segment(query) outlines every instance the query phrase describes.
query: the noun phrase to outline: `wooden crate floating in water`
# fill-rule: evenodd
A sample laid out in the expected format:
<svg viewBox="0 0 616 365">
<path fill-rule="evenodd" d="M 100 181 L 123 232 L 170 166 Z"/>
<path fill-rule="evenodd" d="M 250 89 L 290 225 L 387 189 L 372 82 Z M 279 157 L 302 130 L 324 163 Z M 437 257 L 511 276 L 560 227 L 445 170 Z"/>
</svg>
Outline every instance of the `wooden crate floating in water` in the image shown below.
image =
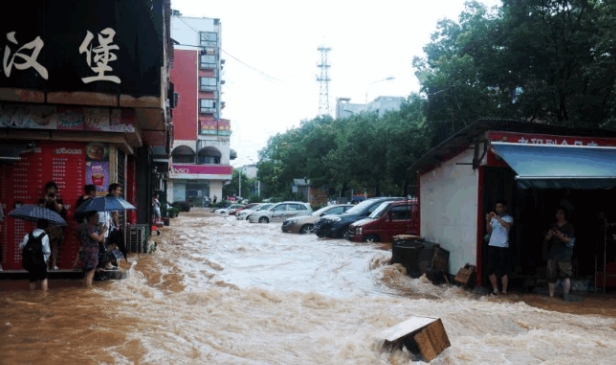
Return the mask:
<svg viewBox="0 0 616 365">
<path fill-rule="evenodd" d="M 469 286 L 469 284 L 474 275 L 476 270 L 476 266 L 468 264 L 467 264 L 462 268 L 460 268 L 456 276 L 455 277 L 455 282 L 465 287 Z"/>
<path fill-rule="evenodd" d="M 382 332 L 377 334 L 377 338 L 384 341 L 384 347 L 391 351 L 394 350 L 400 350 L 405 346 L 413 356 L 415 361 L 421 360 L 429 362 L 438 357 L 439 354 L 451 345 L 447 334 L 440 318 L 413 316 L 405 321 Z"/>
</svg>

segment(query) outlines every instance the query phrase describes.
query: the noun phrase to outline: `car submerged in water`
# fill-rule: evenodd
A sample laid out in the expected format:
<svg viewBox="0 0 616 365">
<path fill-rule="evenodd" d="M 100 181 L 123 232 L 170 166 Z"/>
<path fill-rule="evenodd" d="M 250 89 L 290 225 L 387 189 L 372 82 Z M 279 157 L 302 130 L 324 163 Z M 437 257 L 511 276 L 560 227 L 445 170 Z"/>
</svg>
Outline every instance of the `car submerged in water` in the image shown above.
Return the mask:
<svg viewBox="0 0 616 365">
<path fill-rule="evenodd" d="M 249 216 L 253 213 L 258 212 L 256 211 L 266 210 L 273 206 L 273 203 L 260 203 L 253 207 L 239 211 L 236 215 L 237 220 L 246 220 L 248 216 Z"/>
<path fill-rule="evenodd" d="M 418 235 L 419 231 L 419 207 L 417 199 L 408 199 L 410 200 L 384 202 L 366 218 L 361 219 L 351 224 L 347 232 L 346 237 L 348 240 L 356 242 L 393 242 L 393 237 L 402 234 L 407 234 Z"/>
<path fill-rule="evenodd" d="M 314 231 L 318 237 L 343 238 L 349 226 L 353 223 L 359 220 L 367 217 L 380 206 L 383 202 L 405 200 L 403 197 L 381 197 L 377 198 L 370 198 L 356 205 L 343 214 L 337 215 L 325 215 L 315 224 Z"/>
<path fill-rule="evenodd" d="M 286 233 L 298 233 L 302 234 L 313 233 L 314 224 L 323 216 L 328 215 L 335 215 L 342 214 L 355 206 L 351 204 L 337 204 L 327 206 L 320 209 L 307 216 L 301 216 L 284 219 L 282 226 L 282 231 Z"/>
<path fill-rule="evenodd" d="M 296 201 L 286 201 L 275 204 L 267 210 L 255 212 L 248 217 L 250 223 L 258 223 L 281 222 L 290 217 L 301 216 L 312 214 L 312 207 L 307 203 Z"/>
</svg>

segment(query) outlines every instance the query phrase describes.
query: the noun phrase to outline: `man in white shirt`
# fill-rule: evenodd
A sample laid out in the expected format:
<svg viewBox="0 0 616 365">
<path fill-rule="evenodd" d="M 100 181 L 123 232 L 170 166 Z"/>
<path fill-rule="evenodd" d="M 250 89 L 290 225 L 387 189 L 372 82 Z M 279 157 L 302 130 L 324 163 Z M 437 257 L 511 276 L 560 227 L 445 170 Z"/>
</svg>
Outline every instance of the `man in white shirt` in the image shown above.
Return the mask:
<svg viewBox="0 0 616 365">
<path fill-rule="evenodd" d="M 509 245 L 509 232 L 514 220 L 510 215 L 506 214 L 507 206 L 507 202 L 503 200 L 499 200 L 496 204 L 495 210 L 486 215 L 487 232 L 491 234 L 488 246 L 488 270 L 489 278 L 493 288 L 492 295 L 499 295 L 497 276 L 501 276 L 502 294 L 507 294 L 508 278 L 509 269 L 511 264 L 510 260 Z"/>
<path fill-rule="evenodd" d="M 104 233 L 105 238 L 105 242 L 107 242 L 110 230 L 113 225 L 112 216 L 111 212 L 107 211 L 98 212 L 99 218 L 99 225 L 105 224 L 108 228 Z M 117 183 L 109 184 L 107 196 L 120 197 L 122 194 L 123 189 L 122 189 L 121 185 Z"/>
<path fill-rule="evenodd" d="M 49 225 L 49 221 L 45 219 L 38 219 L 36 227 L 32 232 L 33 237 L 38 237 L 43 234 L 45 235 L 41 238 L 42 246 L 43 256 L 46 264 L 47 262 L 48 264 L 51 253 L 49 238 L 45 231 L 45 230 Z M 46 291 L 48 287 L 48 279 L 47 264 L 38 268 L 28 271 L 30 284 L 29 285 L 30 290 L 35 290 L 36 286 L 36 283 L 40 281 L 41 285 L 41 290 Z M 26 234 L 19 247 L 21 250 L 25 247 L 29 240 L 30 234 Z"/>
</svg>

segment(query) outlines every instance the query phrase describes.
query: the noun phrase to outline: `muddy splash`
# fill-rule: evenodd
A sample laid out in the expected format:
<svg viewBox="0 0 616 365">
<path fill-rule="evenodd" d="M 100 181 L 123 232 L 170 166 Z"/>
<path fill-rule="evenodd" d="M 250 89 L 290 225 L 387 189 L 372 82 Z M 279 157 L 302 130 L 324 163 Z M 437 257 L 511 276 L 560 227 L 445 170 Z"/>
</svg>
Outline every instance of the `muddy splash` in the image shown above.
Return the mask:
<svg viewBox="0 0 616 365">
<path fill-rule="evenodd" d="M 424 279 L 410 279 L 400 265 L 387 265 L 391 254 L 373 245 L 358 245 L 340 240 L 320 240 L 313 236 L 283 234 L 278 224 L 253 224 L 230 217 L 214 217 L 201 210 L 176 218 L 172 227 L 166 228 L 157 252 L 151 255 L 134 256 L 130 278 L 123 281 L 98 283 L 92 292 L 74 287 L 57 288 L 52 281 L 48 295 L 23 291 L 0 292 L 0 363 L 21 363 L 52 364 L 69 363 L 94 364 L 412 364 L 408 352 L 383 352 L 374 334 L 413 315 L 434 316 L 442 319 L 452 344 L 433 364 L 616 364 L 616 321 L 598 297 L 591 315 L 570 314 L 576 307 L 550 302 L 544 298 L 513 296 L 503 301 L 474 296 L 456 287 L 435 287 Z M 536 302 L 531 306 L 521 301 L 534 298 Z M 546 308 L 565 310 L 555 311 L 538 308 L 543 303 Z"/>
</svg>

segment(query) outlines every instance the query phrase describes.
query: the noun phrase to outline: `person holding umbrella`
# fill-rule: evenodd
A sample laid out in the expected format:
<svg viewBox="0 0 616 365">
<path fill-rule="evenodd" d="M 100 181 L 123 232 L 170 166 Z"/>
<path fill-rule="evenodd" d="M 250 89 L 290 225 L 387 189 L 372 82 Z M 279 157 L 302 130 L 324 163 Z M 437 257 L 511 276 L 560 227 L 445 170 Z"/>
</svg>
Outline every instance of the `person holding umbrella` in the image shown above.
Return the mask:
<svg viewBox="0 0 616 365">
<path fill-rule="evenodd" d="M 104 224 L 99 228 L 98 220 L 99 218 L 97 211 L 90 211 L 86 213 L 87 224 L 81 229 L 81 242 L 82 244 L 81 259 L 84 264 L 84 286 L 87 288 L 91 288 L 95 272 L 98 266 L 99 260 L 99 244 L 104 242 L 105 237 L 103 232 L 107 229 L 106 225 Z"/>
<path fill-rule="evenodd" d="M 23 240 L 19 246 L 22 251 L 31 240 L 39 240 L 43 256 L 43 261 L 41 265 L 26 265 L 24 260 L 24 268 L 28 271 L 29 277 L 29 290 L 36 290 L 36 283 L 40 282 L 41 291 L 47 291 L 48 287 L 48 278 L 47 263 L 51 254 L 49 238 L 45 231 L 49 225 L 49 221 L 46 219 L 38 219 L 35 229 L 30 233 L 25 235 Z"/>
<path fill-rule="evenodd" d="M 60 227 L 68 225 L 63 217 L 56 212 L 49 209 L 34 205 L 23 205 L 15 203 L 16 208 L 9 212 L 8 216 L 14 218 L 38 223 L 36 228 L 32 233 L 25 236 L 19 247 L 23 249 L 27 245 L 31 235 L 35 238 L 40 238 L 44 259 L 43 268 L 27 268 L 30 275 L 30 289 L 34 289 L 37 281 L 41 281 L 41 290 L 47 290 L 47 267 L 52 251 L 50 248 L 50 240 L 45 231 L 49 228 L 50 224 Z M 42 237 L 41 233 L 46 233 Z"/>
<path fill-rule="evenodd" d="M 59 214 L 64 218 L 66 217 L 67 211 L 62 200 L 59 196 L 58 191 L 58 187 L 56 183 L 50 180 L 45 186 L 45 195 L 39 199 L 39 206 L 53 211 Z M 58 270 L 57 262 L 59 246 L 65 241 L 64 230 L 60 227 L 53 224 L 50 224 L 46 231 L 49 237 L 51 248 L 51 255 L 50 270 Z"/>
<path fill-rule="evenodd" d="M 89 199 L 80 206 L 76 211 L 76 213 L 93 211 L 98 213 L 100 220 L 101 218 L 105 221 L 99 221 L 99 224 L 105 224 L 106 227 L 104 231 L 101 231 L 105 237 L 105 242 L 108 236 L 111 242 L 116 244 L 126 259 L 127 256 L 127 252 L 123 237 L 123 231 L 120 227 L 114 234 L 118 238 L 109 236 L 109 229 L 114 223 L 111 219 L 112 215 L 111 212 L 115 211 L 122 212 L 126 210 L 133 210 L 137 208 L 119 196 L 122 194 L 122 186 L 116 183 L 109 186 L 109 194 Z"/>
</svg>

